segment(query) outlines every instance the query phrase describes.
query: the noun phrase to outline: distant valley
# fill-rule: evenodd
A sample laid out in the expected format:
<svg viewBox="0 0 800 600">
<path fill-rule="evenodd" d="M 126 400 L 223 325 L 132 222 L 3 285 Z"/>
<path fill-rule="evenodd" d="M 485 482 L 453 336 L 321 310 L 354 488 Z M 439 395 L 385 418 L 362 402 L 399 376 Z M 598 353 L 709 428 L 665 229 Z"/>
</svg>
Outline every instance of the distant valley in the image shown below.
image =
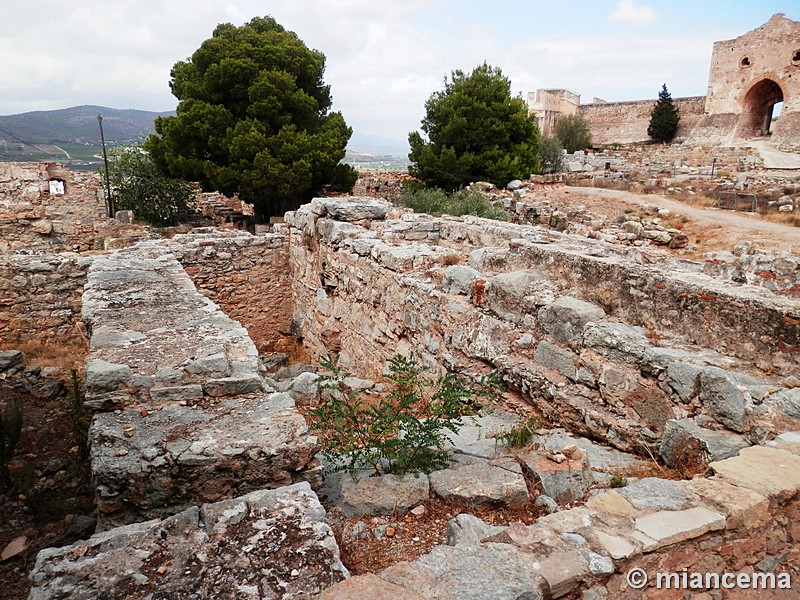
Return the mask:
<svg viewBox="0 0 800 600">
<path fill-rule="evenodd" d="M 0 162 L 56 161 L 78 170 L 95 170 L 101 163 L 101 148 L 98 115 L 102 116 L 102 126 L 107 147 L 141 141 L 154 132 L 155 117 L 174 114 L 174 112 L 155 112 L 130 109 L 118 109 L 89 105 L 51 111 L 36 111 L 0 117 Z M 365 135 L 354 132 L 349 144 L 346 161 L 360 168 L 381 170 L 385 164 L 394 168 L 405 163 L 409 148 L 405 142 L 374 135 Z"/>
</svg>

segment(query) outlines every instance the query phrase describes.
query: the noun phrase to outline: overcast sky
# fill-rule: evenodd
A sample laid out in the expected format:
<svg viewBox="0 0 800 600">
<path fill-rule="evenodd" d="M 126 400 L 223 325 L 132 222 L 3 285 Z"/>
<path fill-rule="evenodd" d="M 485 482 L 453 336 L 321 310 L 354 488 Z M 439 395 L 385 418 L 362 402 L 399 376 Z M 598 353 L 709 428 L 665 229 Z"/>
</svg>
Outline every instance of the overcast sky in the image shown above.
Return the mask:
<svg viewBox="0 0 800 600">
<path fill-rule="evenodd" d="M 734 38 L 766 22 L 777 11 L 800 21 L 800 0 L 572 0 L 568 2 L 529 0 L 258 0 L 81 0 L 77 3 L 52 0 L 2 0 L 0 23 L 0 115 L 89 104 L 157 111 L 173 110 L 178 102 L 169 92 L 169 70 L 175 62 L 188 58 L 222 21 L 240 25 L 257 16 L 269 15 L 327 57 L 326 81 L 332 88 L 334 107 L 358 133 L 405 140 L 409 131 L 418 129 L 428 95 L 442 87 L 442 78 L 456 68 L 468 71 L 485 61 L 501 69 L 511 79 L 513 93 L 525 94 L 538 88 L 568 88 L 580 94 L 584 103 L 596 96 L 610 101 L 655 98 L 663 82 L 674 97 L 705 95 L 713 41 Z"/>
</svg>

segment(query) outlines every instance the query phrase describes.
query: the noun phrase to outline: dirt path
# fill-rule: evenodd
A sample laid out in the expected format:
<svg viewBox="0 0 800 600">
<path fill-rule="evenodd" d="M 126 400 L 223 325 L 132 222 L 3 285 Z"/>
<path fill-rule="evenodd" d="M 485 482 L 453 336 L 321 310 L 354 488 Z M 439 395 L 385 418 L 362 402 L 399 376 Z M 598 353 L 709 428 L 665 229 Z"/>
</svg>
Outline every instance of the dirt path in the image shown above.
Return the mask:
<svg viewBox="0 0 800 600">
<path fill-rule="evenodd" d="M 613 212 L 613 207 L 630 206 L 656 205 L 660 208 L 665 208 L 688 219 L 682 230 L 690 236 L 691 241 L 702 245 L 707 248 L 725 248 L 729 249 L 739 241 L 746 240 L 757 243 L 760 247 L 774 251 L 800 252 L 800 228 L 764 220 L 760 216 L 720 209 L 697 207 L 662 195 L 652 194 L 644 195 L 623 191 L 599 188 L 577 187 L 567 187 L 562 189 L 569 196 L 584 203 L 594 212 L 609 214 Z"/>
<path fill-rule="evenodd" d="M 774 148 L 768 139 L 757 139 L 749 141 L 741 145 L 748 146 L 757 149 L 764 162 L 764 167 L 768 169 L 800 169 L 800 154 L 780 151 Z"/>
</svg>

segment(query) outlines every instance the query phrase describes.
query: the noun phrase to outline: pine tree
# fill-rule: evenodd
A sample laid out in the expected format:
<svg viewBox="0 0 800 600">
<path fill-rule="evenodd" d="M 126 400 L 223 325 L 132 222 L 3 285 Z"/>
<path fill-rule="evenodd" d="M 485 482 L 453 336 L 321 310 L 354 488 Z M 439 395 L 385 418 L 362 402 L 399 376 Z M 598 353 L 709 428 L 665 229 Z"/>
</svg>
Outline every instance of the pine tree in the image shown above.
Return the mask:
<svg viewBox="0 0 800 600">
<path fill-rule="evenodd" d="M 676 135 L 680 118 L 678 109 L 675 105 L 665 83 L 663 85 L 657 101 L 651 113 L 650 121 L 647 132 L 649 137 L 656 141 L 664 143 L 670 142 Z"/>
</svg>

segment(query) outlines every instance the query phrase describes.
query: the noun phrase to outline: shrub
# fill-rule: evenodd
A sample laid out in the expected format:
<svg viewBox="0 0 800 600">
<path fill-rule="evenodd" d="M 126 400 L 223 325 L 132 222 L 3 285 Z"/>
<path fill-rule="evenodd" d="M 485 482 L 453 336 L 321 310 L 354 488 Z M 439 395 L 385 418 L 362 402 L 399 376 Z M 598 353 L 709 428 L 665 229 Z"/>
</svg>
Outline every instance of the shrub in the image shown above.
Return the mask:
<svg viewBox="0 0 800 600">
<path fill-rule="evenodd" d="M 530 417 L 522 419 L 508 431 L 495 436 L 495 438 L 504 442 L 509 448 L 518 449 L 525 448 L 532 444 L 534 437 L 534 433 L 538 426 L 538 419 L 535 417 Z"/>
<path fill-rule="evenodd" d="M 559 139 L 555 137 L 547 137 L 542 140 L 541 147 L 541 171 L 545 174 L 561 172 L 563 165 L 564 147 Z"/>
<path fill-rule="evenodd" d="M 11 485 L 10 477 L 8 465 L 13 455 L 21 434 L 23 419 L 23 404 L 21 398 L 15 398 L 5 410 L 0 410 L 0 489 L 4 489 Z"/>
<path fill-rule="evenodd" d="M 559 118 L 554 125 L 553 135 L 559 140 L 568 153 L 586 149 L 591 147 L 591 133 L 587 122 L 581 115 L 567 115 Z"/>
<path fill-rule="evenodd" d="M 470 215 L 504 221 L 508 219 L 507 214 L 503 208 L 493 205 L 485 195 L 477 191 L 460 190 L 453 193 L 448 193 L 439 189 L 416 186 L 404 186 L 403 191 L 397 202 L 417 212 L 439 216 L 443 214 L 454 216 Z"/>
<path fill-rule="evenodd" d="M 319 432 L 323 453 L 332 462 L 331 471 L 348 470 L 354 477 L 357 469 L 366 467 L 374 470 L 373 475 L 429 472 L 446 467 L 453 461 L 443 448 L 451 433 L 457 432 L 461 417 L 474 415 L 482 408 L 479 399 L 492 394 L 497 386 L 495 376 L 483 377 L 476 383 L 457 373 L 450 373 L 433 381 L 423 378 L 428 369 L 419 365 L 415 359 L 398 355 L 390 360 L 387 378 L 392 384 L 392 391 L 378 398 L 368 398 L 362 391 L 349 389 L 343 381 L 350 375 L 338 365 L 337 359 L 328 356 L 321 364 L 330 374 L 322 377 L 321 384 L 329 399 L 322 407 L 310 410 L 313 418 L 311 429 Z"/>
</svg>

